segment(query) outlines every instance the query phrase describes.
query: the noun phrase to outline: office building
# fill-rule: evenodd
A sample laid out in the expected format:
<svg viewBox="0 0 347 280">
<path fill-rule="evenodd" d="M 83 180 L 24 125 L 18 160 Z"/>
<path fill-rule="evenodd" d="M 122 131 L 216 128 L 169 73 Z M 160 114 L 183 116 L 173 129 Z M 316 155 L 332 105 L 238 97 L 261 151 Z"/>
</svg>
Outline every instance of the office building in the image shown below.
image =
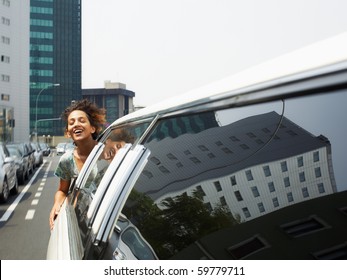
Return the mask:
<svg viewBox="0 0 347 280">
<path fill-rule="evenodd" d="M 100 107 L 105 108 L 106 112 L 106 116 L 107 124 L 110 124 L 117 119 L 125 115 L 134 111 L 133 99 L 135 96 L 134 92 L 126 89 L 126 85 L 125 84 L 107 81 L 104 81 L 104 88 L 82 89 L 82 96 L 87 99 L 95 103 Z"/>
<path fill-rule="evenodd" d="M 29 77 L 29 2 L 25 1 L 1 0 L 0 3 L 0 141 L 18 141 L 27 140 L 29 136 Z"/>
<path fill-rule="evenodd" d="M 43 1 L 35 0 L 31 0 L 30 3 L 30 131 L 32 135 L 45 135 L 56 136 L 63 135 L 63 123 L 59 118 L 66 107 L 74 100 L 81 99 L 81 0 L 47 0 Z"/>
</svg>

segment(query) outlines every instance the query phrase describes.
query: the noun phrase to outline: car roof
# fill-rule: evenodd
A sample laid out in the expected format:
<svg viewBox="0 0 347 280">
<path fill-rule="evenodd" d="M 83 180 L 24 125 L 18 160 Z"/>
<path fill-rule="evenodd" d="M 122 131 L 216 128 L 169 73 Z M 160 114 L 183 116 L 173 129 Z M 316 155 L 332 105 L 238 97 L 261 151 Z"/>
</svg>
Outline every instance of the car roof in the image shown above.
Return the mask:
<svg viewBox="0 0 347 280">
<path fill-rule="evenodd" d="M 340 34 L 305 47 L 253 67 L 223 79 L 207 85 L 187 92 L 182 95 L 176 96 L 126 115 L 114 121 L 111 126 L 119 125 L 140 119 L 153 117 L 158 114 L 166 113 L 165 114 L 186 108 L 186 109 L 216 100 L 234 96 L 236 100 L 240 97 L 252 91 L 258 90 L 262 88 L 270 88 L 279 84 L 283 84 L 315 76 L 347 69 L 347 31 Z"/>
</svg>

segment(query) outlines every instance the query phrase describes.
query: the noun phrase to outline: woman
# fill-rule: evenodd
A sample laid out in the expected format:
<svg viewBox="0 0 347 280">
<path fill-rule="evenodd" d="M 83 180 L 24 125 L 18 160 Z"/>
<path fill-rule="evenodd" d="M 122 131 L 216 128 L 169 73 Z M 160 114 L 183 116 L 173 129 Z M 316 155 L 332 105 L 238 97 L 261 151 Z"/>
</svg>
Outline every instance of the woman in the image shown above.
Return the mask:
<svg viewBox="0 0 347 280">
<path fill-rule="evenodd" d="M 85 161 L 97 142 L 95 140 L 97 136 L 101 131 L 105 122 L 105 110 L 96 106 L 95 104 L 85 99 L 74 103 L 65 110 L 62 117 L 66 122 L 65 135 L 73 140 L 75 148 L 66 152 L 65 154 L 61 156 L 59 163 L 55 172 L 55 175 L 60 178 L 59 186 L 54 198 L 54 204 L 49 216 L 50 228 L 53 230 L 54 222 L 67 195 L 72 178 L 76 177 L 82 168 Z"/>
</svg>

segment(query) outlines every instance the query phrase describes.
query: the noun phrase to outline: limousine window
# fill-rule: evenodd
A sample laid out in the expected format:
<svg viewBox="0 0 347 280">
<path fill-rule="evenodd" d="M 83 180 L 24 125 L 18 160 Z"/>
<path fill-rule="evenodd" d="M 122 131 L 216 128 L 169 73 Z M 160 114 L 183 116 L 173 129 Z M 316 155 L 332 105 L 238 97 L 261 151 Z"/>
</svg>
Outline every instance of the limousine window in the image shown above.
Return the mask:
<svg viewBox="0 0 347 280">
<path fill-rule="evenodd" d="M 210 258 L 223 259 L 232 256 L 238 258 L 239 254 L 231 254 L 230 250 L 242 241 L 253 236 L 271 236 L 269 243 L 285 239 L 279 225 L 284 223 L 287 215 L 299 218 L 301 212 L 311 212 L 310 207 L 303 207 L 304 202 L 312 202 L 312 211 L 322 211 L 324 207 L 315 205 L 328 201 L 322 199 L 328 196 L 332 202 L 338 193 L 347 191 L 347 180 L 344 176 L 347 158 L 345 146 L 347 114 L 343 104 L 347 104 L 347 93 L 330 93 L 319 95 L 282 100 L 249 106 L 168 117 L 160 120 L 154 128 L 144 144 L 151 152 L 149 159 L 128 198 L 122 211 L 136 227 L 160 259 Z M 274 258 L 279 244 L 270 244 L 258 252 L 252 253 L 249 258 Z M 319 246 L 323 248 L 325 244 L 319 243 L 311 251 L 319 251 Z M 312 256 L 308 248 L 307 257 Z"/>
<path fill-rule="evenodd" d="M 92 217 L 88 215 L 88 211 L 97 190 L 104 176 L 112 161 L 116 156 L 118 151 L 126 144 L 132 144 L 146 130 L 150 123 L 146 122 L 126 128 L 118 128 L 110 131 L 103 141 L 104 145 L 103 149 L 98 159 L 90 166 L 86 172 L 86 178 L 85 182 L 80 189 L 76 189 L 73 194 L 72 203 L 75 207 L 75 211 L 83 245 L 84 247 L 89 237 L 90 223 Z M 104 192 L 106 192 L 105 188 Z"/>
</svg>

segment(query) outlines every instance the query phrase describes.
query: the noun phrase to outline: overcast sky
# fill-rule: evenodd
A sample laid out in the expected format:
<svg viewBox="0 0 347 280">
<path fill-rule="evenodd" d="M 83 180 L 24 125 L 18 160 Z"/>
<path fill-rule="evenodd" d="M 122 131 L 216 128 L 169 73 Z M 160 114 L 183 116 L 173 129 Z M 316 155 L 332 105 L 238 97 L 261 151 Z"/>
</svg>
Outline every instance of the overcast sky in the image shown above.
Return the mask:
<svg viewBox="0 0 347 280">
<path fill-rule="evenodd" d="M 104 88 L 104 81 L 119 82 L 126 84 L 126 88 L 135 92 L 134 104 L 140 106 L 147 106 L 163 99 L 181 94 L 187 91 L 225 77 L 271 58 L 322 39 L 347 31 L 347 0 L 341 0 L 97 0 L 82 0 L 82 88 Z"/>
</svg>

